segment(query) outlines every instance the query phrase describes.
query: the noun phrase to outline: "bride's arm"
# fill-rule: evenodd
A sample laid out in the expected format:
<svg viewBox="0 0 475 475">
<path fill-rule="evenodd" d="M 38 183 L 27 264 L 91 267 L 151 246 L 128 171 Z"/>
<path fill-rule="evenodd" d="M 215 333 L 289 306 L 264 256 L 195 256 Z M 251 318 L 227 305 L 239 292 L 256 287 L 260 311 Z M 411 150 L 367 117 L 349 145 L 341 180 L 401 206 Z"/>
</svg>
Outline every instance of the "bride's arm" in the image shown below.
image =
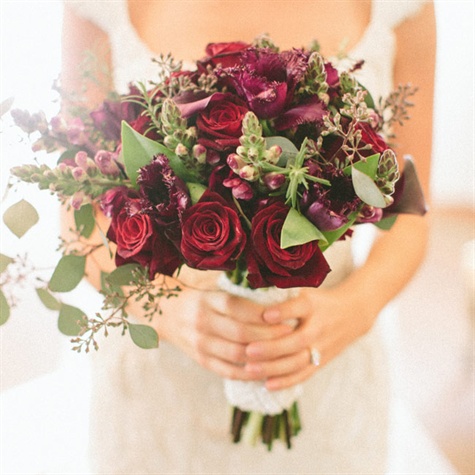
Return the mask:
<svg viewBox="0 0 475 475">
<path fill-rule="evenodd" d="M 230 296 L 224 293 L 204 291 L 184 287 L 178 298 L 164 300 L 161 304 L 163 314 L 155 316 L 151 323 L 156 329 L 160 337 L 170 341 L 203 366 L 226 378 L 247 380 L 256 378 L 244 370 L 246 344 L 252 341 L 278 337 L 289 333 L 289 326 L 281 324 L 270 325 L 262 321 L 263 307 L 241 298 Z M 62 87 L 66 94 L 84 90 L 82 65 L 85 51 L 92 52 L 101 68 L 91 73 L 95 76 L 95 81 L 87 83 L 85 99 L 89 105 L 98 106 L 112 88 L 110 75 L 104 72 L 110 64 L 109 44 L 107 35 L 92 23 L 82 18 L 65 5 L 63 43 Z M 116 267 L 106 247 L 100 247 L 88 257 L 86 267 L 87 280 L 96 288 L 100 289 L 101 271 L 110 272 Z M 109 226 L 109 220 L 97 209 L 96 218 L 96 227 L 89 240 L 89 244 L 102 244 L 99 228 L 105 233 Z M 63 234 L 66 235 L 73 224 L 72 214 L 65 211 L 63 215 Z M 129 306 L 130 314 L 140 319 L 144 312 L 139 302 Z M 63 107 L 67 108 L 69 104 L 65 103 Z"/>
<path fill-rule="evenodd" d="M 277 389 L 301 382 L 313 374 L 318 369 L 310 364 L 310 347 L 315 346 L 321 353 L 323 365 L 330 361 L 355 340 L 371 328 L 378 314 L 385 305 L 400 292 L 416 271 L 424 256 L 429 232 L 429 219 L 410 215 L 401 215 L 391 231 L 381 235 L 375 244 L 364 266 L 354 272 L 338 286 L 330 289 L 304 289 L 298 298 L 267 310 L 264 315 L 266 320 L 273 323 L 290 318 L 300 318 L 302 323 L 294 333 L 276 342 L 254 342 L 247 347 L 247 354 L 253 361 L 246 366 L 249 372 L 267 379 L 268 389 Z M 396 130 L 397 141 L 400 145 L 396 150 L 399 156 L 408 152 L 415 157 L 418 173 L 427 197 L 429 193 L 429 176 L 432 140 L 432 121 L 435 53 L 435 27 L 433 5 L 427 5 L 418 16 L 401 25 L 397 32 L 397 52 L 394 81 L 396 85 L 410 83 L 418 86 L 419 90 L 414 99 L 415 107 L 410 110 L 411 119 L 405 126 Z"/>
</svg>

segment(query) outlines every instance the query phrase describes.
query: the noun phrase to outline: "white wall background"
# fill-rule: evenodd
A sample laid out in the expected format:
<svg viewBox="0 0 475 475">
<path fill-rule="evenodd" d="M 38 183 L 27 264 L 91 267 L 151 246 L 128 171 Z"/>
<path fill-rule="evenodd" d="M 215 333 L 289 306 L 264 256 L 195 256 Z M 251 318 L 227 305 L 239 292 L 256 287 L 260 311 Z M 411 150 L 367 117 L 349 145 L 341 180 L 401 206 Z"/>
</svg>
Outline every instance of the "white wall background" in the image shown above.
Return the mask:
<svg viewBox="0 0 475 475">
<path fill-rule="evenodd" d="M 434 146 L 433 187 L 435 205 L 475 207 L 474 156 L 474 5 L 473 1 L 435 0 L 438 25 L 438 48 L 436 107 Z M 1 78 L 0 101 L 14 96 L 16 107 L 32 111 L 42 109 L 49 115 L 54 114 L 59 106 L 53 100 L 57 97 L 50 89 L 59 72 L 60 57 L 61 1 L 42 1 L 2 0 L 0 4 L 1 38 Z M 6 388 L 54 368 L 70 343 L 57 333 L 54 314 L 43 309 L 34 295 L 15 309 L 8 323 L 0 328 L 2 369 L 2 387 Z M 27 251 L 39 256 L 40 266 L 47 265 L 57 242 L 44 240 L 46 235 L 55 236 L 59 234 L 56 203 L 44 192 L 38 193 L 31 187 L 25 187 L 26 198 L 42 208 L 40 224 L 19 241 L 1 224 L 1 252 L 10 255 Z M 1 120 L 1 195 L 6 186 L 9 167 L 31 159 L 28 142 L 21 142 L 8 117 Z M 1 211 L 18 200 L 18 196 L 9 196 L 2 204 Z"/>
</svg>

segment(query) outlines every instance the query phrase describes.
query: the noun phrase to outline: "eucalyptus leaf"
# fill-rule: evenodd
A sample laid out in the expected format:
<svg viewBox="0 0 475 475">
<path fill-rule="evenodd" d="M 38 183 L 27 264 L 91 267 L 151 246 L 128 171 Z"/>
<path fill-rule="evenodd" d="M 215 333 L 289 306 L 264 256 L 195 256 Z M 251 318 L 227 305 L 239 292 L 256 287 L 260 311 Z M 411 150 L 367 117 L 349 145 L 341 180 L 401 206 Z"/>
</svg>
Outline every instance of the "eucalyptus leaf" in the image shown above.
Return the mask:
<svg viewBox="0 0 475 475">
<path fill-rule="evenodd" d="M 61 258 L 54 271 L 48 286 L 51 291 L 56 292 L 69 292 L 75 288 L 83 278 L 85 270 L 86 256 L 66 255 Z"/>
<path fill-rule="evenodd" d="M 391 229 L 395 222 L 397 218 L 397 214 L 394 214 L 382 219 L 378 222 L 374 223 L 375 226 L 382 230 L 387 231 Z"/>
<path fill-rule="evenodd" d="M 187 186 L 190 193 L 191 201 L 192 199 L 192 204 L 196 204 L 206 190 L 207 189 L 204 185 L 196 183 L 187 183 Z"/>
<path fill-rule="evenodd" d="M 93 208 L 91 204 L 85 204 L 79 209 L 74 211 L 74 218 L 76 227 L 80 232 L 81 236 L 88 238 L 90 237 L 94 229 L 95 225 L 95 221 Z"/>
<path fill-rule="evenodd" d="M 10 230 L 14 234 L 19 238 L 20 238 L 33 226 L 38 222 L 39 218 L 37 211 L 30 203 L 22 199 L 22 200 L 11 206 L 6 210 L 3 216 L 4 223 Z"/>
<path fill-rule="evenodd" d="M 10 314 L 10 307 L 6 298 L 2 290 L 0 288 L 0 325 L 2 325 L 6 323 L 9 318 Z"/>
<path fill-rule="evenodd" d="M 0 273 L 4 272 L 10 263 L 11 264 L 14 260 L 14 259 L 10 257 L 0 253 Z"/>
<path fill-rule="evenodd" d="M 14 97 L 8 97 L 8 98 L 2 101 L 0 105 L 0 117 L 1 117 L 8 112 L 11 108 L 14 102 Z"/>
<path fill-rule="evenodd" d="M 158 154 L 163 154 L 167 156 L 171 167 L 176 175 L 186 182 L 191 181 L 196 181 L 191 173 L 185 167 L 183 162 L 171 151 L 163 145 L 140 134 L 133 129 L 124 120 L 122 123 L 122 154 L 127 174 L 133 185 L 136 184 L 139 171 L 140 168 L 151 163 L 153 157 Z"/>
<path fill-rule="evenodd" d="M 156 331 L 151 327 L 147 325 L 137 324 L 129 324 L 129 329 L 130 335 L 134 343 L 141 348 L 146 349 L 152 349 L 158 347 L 158 335 Z"/>
<path fill-rule="evenodd" d="M 134 271 L 142 267 L 138 264 L 134 263 L 129 263 L 131 264 L 126 264 L 118 267 L 111 272 L 105 279 L 109 283 L 115 285 L 127 285 L 133 282 L 135 278 L 134 275 Z"/>
<path fill-rule="evenodd" d="M 85 313 L 78 308 L 67 304 L 61 304 L 58 319 L 58 328 L 63 335 L 72 336 L 76 336 L 80 334 L 82 329 L 86 325 L 86 320 Z"/>
<path fill-rule="evenodd" d="M 360 171 L 357 168 L 353 167 L 351 176 L 356 195 L 366 204 L 379 208 L 385 208 L 387 205 L 383 195 L 371 177 Z"/>
<path fill-rule="evenodd" d="M 281 240 L 280 245 L 282 249 L 300 245 L 316 240 L 321 240 L 326 241 L 325 237 L 308 219 L 293 208 L 291 208 L 284 222 L 281 233 Z"/>
<path fill-rule="evenodd" d="M 74 159 L 76 155 L 81 149 L 79 148 L 72 148 L 64 151 L 60 156 L 57 162 L 58 164 L 66 160 L 73 159 Z"/>
<path fill-rule="evenodd" d="M 41 288 L 37 288 L 36 291 L 38 296 L 45 307 L 51 310 L 60 310 L 61 306 L 61 302 L 58 301 L 47 289 Z"/>
<path fill-rule="evenodd" d="M 295 158 L 295 157 L 299 151 L 293 142 L 288 139 L 284 137 L 278 136 L 274 136 L 270 137 L 265 137 L 266 150 L 275 145 L 280 146 L 283 152 L 277 164 L 279 166 L 285 166 L 288 160 Z"/>
<path fill-rule="evenodd" d="M 374 180 L 376 177 L 379 161 L 380 155 L 379 153 L 370 156 L 363 160 L 356 162 L 352 165 L 347 166 L 344 170 L 344 173 L 348 176 L 350 176 L 354 167 L 361 172 L 367 175 Z"/>
</svg>

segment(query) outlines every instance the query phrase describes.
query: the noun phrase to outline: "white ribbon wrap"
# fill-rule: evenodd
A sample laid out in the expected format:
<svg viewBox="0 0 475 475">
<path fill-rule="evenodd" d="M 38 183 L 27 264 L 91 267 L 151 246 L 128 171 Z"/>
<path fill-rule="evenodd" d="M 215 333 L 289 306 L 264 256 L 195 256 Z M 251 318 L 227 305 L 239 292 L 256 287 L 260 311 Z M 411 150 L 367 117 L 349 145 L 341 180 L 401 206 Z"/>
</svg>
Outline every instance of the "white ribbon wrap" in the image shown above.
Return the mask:
<svg viewBox="0 0 475 475">
<path fill-rule="evenodd" d="M 269 415 L 281 414 L 284 410 L 289 409 L 302 393 L 302 385 L 296 385 L 287 389 L 275 391 L 268 391 L 265 387 L 264 382 L 230 380 L 224 379 L 224 389 L 228 402 L 244 411 L 251 411 L 258 412 Z M 245 288 L 238 285 L 234 284 L 223 274 L 218 281 L 219 288 L 233 295 L 246 298 L 262 305 L 270 305 L 282 302 L 297 295 L 299 290 L 294 288 L 290 289 L 281 289 L 273 287 L 262 289 L 255 289 Z"/>
</svg>

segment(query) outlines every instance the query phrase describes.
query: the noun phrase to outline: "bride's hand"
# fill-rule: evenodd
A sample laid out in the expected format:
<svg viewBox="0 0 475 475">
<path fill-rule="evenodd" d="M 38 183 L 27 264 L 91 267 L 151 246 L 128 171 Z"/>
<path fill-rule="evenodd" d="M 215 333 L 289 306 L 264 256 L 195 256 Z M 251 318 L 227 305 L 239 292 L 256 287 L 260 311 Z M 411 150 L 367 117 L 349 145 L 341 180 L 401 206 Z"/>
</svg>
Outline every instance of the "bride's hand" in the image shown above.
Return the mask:
<svg viewBox="0 0 475 475">
<path fill-rule="evenodd" d="M 215 291 L 203 291 L 184 287 L 177 298 L 168 299 L 163 306 L 163 314 L 154 319 L 156 328 L 160 336 L 178 347 L 202 366 L 225 378 L 244 380 L 256 380 L 258 376 L 245 370 L 246 356 L 246 346 L 253 341 L 265 341 L 283 337 L 291 332 L 289 326 L 281 323 L 271 324 L 265 322 L 262 318 L 264 307 L 248 300 L 230 295 L 225 292 Z"/>
<path fill-rule="evenodd" d="M 266 387 L 270 390 L 282 389 L 303 382 L 322 366 L 329 362 L 357 338 L 367 332 L 373 324 L 376 314 L 365 304 L 336 289 L 301 289 L 299 296 L 278 305 L 267 308 L 263 315 L 265 321 L 274 324 L 290 319 L 297 319 L 299 323 L 293 332 L 276 340 L 253 342 L 246 346 L 246 354 L 249 361 L 244 367 L 250 375 L 266 380 Z M 311 363 L 311 348 L 317 349 L 320 355 L 320 362 L 318 366 Z"/>
</svg>

